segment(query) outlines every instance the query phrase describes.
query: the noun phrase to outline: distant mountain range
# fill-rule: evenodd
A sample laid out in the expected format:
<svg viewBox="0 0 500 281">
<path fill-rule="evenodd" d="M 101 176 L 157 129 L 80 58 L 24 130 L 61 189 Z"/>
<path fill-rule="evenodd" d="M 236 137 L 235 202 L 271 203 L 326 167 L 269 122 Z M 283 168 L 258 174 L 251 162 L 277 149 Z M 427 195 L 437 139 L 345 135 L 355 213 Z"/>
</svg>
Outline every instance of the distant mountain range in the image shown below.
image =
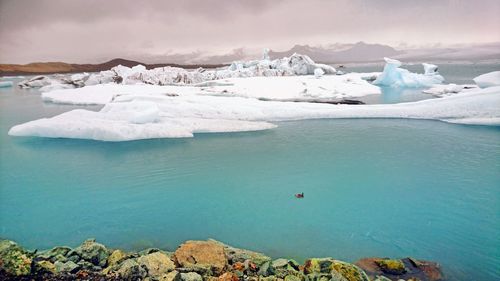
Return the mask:
<svg viewBox="0 0 500 281">
<path fill-rule="evenodd" d="M 296 45 L 287 51 L 280 52 L 270 51 L 270 58 L 278 58 L 291 55 L 294 53 L 298 53 L 307 55 L 316 61 L 326 63 L 364 62 L 375 61 L 381 60 L 384 57 L 393 57 L 404 53 L 404 51 L 399 51 L 390 46 L 378 44 L 368 44 L 363 42 L 359 42 L 355 44 L 336 44 L 329 47 L 314 47 L 307 45 Z"/>
<path fill-rule="evenodd" d="M 338 43 L 325 46 L 296 45 L 285 51 L 270 50 L 269 54 L 272 59 L 279 58 L 297 53 L 307 55 L 317 62 L 332 64 L 360 63 L 369 62 L 383 62 L 383 57 L 389 57 L 406 61 L 418 62 L 425 61 L 433 62 L 454 61 L 500 60 L 500 42 L 494 43 L 444 48 L 440 47 L 428 48 L 401 49 L 399 50 L 387 45 L 360 42 L 353 44 L 342 44 Z M 6 64 L 0 64 L 0 76 L 30 74 L 68 73 L 85 72 L 95 72 L 109 69 L 120 64 L 129 67 L 139 64 L 145 65 L 148 69 L 157 67 L 172 66 L 187 68 L 196 68 L 200 67 L 211 68 L 226 65 L 233 61 L 259 59 L 263 56 L 261 51 L 251 51 L 242 47 L 225 54 L 212 55 L 201 52 L 196 52 L 180 54 L 170 54 L 159 56 L 139 56 L 137 60 L 115 59 L 99 64 L 72 64 L 61 62 L 31 63 L 26 65 Z M 164 63 L 143 63 L 139 61 L 166 62 Z"/>
</svg>

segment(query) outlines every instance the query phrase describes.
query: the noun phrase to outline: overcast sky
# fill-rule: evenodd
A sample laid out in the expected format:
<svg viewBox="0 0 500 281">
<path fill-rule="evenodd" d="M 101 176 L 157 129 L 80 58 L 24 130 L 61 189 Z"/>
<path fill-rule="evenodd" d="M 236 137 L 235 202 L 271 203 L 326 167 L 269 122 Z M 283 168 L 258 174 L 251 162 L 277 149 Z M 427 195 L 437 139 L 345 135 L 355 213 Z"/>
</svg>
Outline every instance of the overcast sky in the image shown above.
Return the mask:
<svg viewBox="0 0 500 281">
<path fill-rule="evenodd" d="M 295 44 L 308 44 L 313 45 L 340 42 L 346 43 L 362 41 L 397 46 L 401 44 L 418 45 L 495 42 L 500 40 L 500 0 L 339 0 L 249 0 L 245 1 L 231 0 L 118 1 L 108 0 L 0 0 L 0 63 L 24 63 L 38 61 L 98 62 L 117 57 L 137 57 L 143 55 L 157 55 L 198 51 L 220 53 L 241 47 L 252 48 L 267 47 L 278 50 L 290 48 Z"/>
</svg>

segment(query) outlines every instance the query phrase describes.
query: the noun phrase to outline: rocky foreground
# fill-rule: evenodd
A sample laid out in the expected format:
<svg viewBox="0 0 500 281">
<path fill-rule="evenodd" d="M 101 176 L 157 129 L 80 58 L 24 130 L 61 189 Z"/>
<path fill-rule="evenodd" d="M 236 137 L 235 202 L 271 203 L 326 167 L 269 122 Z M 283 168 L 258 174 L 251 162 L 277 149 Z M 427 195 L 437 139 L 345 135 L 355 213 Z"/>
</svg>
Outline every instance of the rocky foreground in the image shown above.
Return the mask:
<svg viewBox="0 0 500 281">
<path fill-rule="evenodd" d="M 43 251 L 28 251 L 11 240 L 0 240 L 0 280 L 144 280 L 183 281 L 237 281 L 241 280 L 256 281 L 363 281 L 376 280 L 380 281 L 395 280 L 443 280 L 439 265 L 433 262 L 421 261 L 410 258 L 399 259 L 377 258 L 364 258 L 353 264 L 329 258 L 310 258 L 302 265 L 293 260 L 280 258 L 273 260 L 261 253 L 235 248 L 214 240 L 202 241 L 188 241 L 179 246 L 174 253 L 152 248 L 137 252 L 127 252 L 117 249 L 110 249 L 90 238 L 74 249 L 62 246 Z"/>
</svg>

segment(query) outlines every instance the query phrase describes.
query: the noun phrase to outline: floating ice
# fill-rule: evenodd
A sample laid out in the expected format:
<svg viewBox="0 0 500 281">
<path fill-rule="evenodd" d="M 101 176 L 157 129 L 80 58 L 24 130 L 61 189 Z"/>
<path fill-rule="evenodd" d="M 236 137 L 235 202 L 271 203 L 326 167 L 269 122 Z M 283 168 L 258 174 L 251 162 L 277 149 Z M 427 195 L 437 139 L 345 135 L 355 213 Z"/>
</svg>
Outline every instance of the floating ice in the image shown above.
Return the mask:
<svg viewBox="0 0 500 281">
<path fill-rule="evenodd" d="M 145 85 L 121 85 L 112 83 L 100 85 L 88 86 L 80 88 L 42 93 L 42 100 L 50 102 L 68 104 L 86 105 L 95 104 L 105 104 L 111 102 L 116 96 L 140 93 L 144 95 L 172 95 L 193 94 L 235 97 L 234 96 L 254 98 L 266 100 L 291 101 L 337 101 L 347 98 L 354 98 L 367 95 L 380 94 L 380 88 L 362 79 L 360 74 L 354 73 L 340 76 L 334 75 L 323 76 L 320 80 L 310 76 L 262 77 L 233 78 L 207 82 L 193 86 L 167 86 Z"/>
<path fill-rule="evenodd" d="M 307 56 L 298 54 L 293 54 L 292 56 L 274 60 L 270 60 L 268 51 L 264 50 L 263 60 L 245 61 L 239 61 L 233 62 L 230 66 L 222 68 L 208 70 L 201 68 L 195 70 L 191 70 L 175 67 L 161 67 L 148 70 L 142 65 L 138 65 L 131 68 L 120 65 L 114 67 L 110 70 L 102 71 L 98 73 L 88 74 L 60 75 L 52 77 L 44 76 L 39 76 L 20 82 L 18 85 L 23 88 L 41 87 L 54 84 L 59 84 L 59 86 L 49 87 L 46 89 L 67 88 L 71 88 L 110 83 L 128 84 L 177 85 L 197 84 L 208 81 L 231 78 L 265 76 L 282 76 L 313 75 L 316 68 L 320 69 L 327 74 L 336 74 L 336 69 L 328 65 L 318 64 Z"/>
<path fill-rule="evenodd" d="M 444 78 L 437 73 L 437 66 L 430 64 L 423 63 L 425 74 L 419 74 L 410 72 L 406 69 L 398 68 L 401 66 L 401 62 L 397 60 L 388 58 L 384 58 L 386 64 L 383 71 L 377 78 L 373 83 L 373 84 L 382 86 L 399 87 L 420 88 L 418 87 L 429 87 L 435 84 L 439 84 L 443 82 Z"/>
<path fill-rule="evenodd" d="M 18 83 L 18 86 L 22 88 L 36 88 L 46 86 L 50 84 L 54 83 L 54 82 L 50 77 L 41 75 L 40 76 L 36 76 L 26 80 L 22 81 Z"/>
<path fill-rule="evenodd" d="M 249 98 L 203 95 L 187 93 L 176 96 L 161 94 L 143 94 L 139 86 L 135 93 L 117 96 L 99 112 L 83 110 L 75 110 L 50 118 L 41 119 L 18 125 L 10 129 L 9 134 L 15 136 L 30 136 L 68 138 L 78 138 L 108 141 L 122 141 L 139 139 L 156 138 L 190 137 L 196 132 L 227 132 L 260 130 L 274 128 L 273 121 L 327 118 L 396 118 L 435 119 L 455 123 L 490 125 L 500 125 L 500 86 L 483 89 L 476 89 L 446 97 L 409 103 L 370 105 L 337 105 L 289 102 L 265 101 Z M 126 87 L 121 85 L 112 85 L 119 88 Z"/>
<path fill-rule="evenodd" d="M 500 86 L 500 71 L 495 71 L 489 73 L 483 74 L 474 78 L 474 81 L 479 87 L 484 88 L 496 86 Z"/>
<path fill-rule="evenodd" d="M 11 81 L 0 81 L 0 88 L 12 87 L 13 86 L 13 82 Z"/>
<path fill-rule="evenodd" d="M 432 87 L 428 89 L 426 89 L 421 92 L 429 94 L 439 97 L 441 97 L 458 93 L 463 92 L 461 91 L 477 88 L 477 86 L 475 85 L 459 85 L 455 84 L 451 83 L 453 84 L 441 85 L 439 84 Z"/>
<path fill-rule="evenodd" d="M 321 78 L 325 73 L 321 68 L 316 68 L 314 71 L 314 76 L 317 78 Z"/>
</svg>

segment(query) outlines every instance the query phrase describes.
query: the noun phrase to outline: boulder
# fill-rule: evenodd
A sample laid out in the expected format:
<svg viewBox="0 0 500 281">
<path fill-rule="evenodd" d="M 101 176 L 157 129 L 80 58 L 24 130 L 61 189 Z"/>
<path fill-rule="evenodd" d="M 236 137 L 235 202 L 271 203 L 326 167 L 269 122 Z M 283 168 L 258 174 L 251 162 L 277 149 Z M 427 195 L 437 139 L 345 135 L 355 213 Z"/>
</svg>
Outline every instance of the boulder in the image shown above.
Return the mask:
<svg viewBox="0 0 500 281">
<path fill-rule="evenodd" d="M 428 280 L 433 281 L 443 280 L 444 278 L 441 272 L 441 269 L 439 264 L 434 262 L 417 260 L 412 258 L 405 258 L 407 259 L 403 259 L 403 262 L 407 261 L 408 262 L 412 265 L 413 265 L 420 270 L 421 270 Z"/>
<path fill-rule="evenodd" d="M 140 266 L 146 268 L 147 272 L 148 272 L 148 276 L 157 278 L 166 273 L 175 269 L 175 266 L 168 256 L 161 252 L 153 252 L 153 253 L 142 256 L 136 259 Z"/>
<path fill-rule="evenodd" d="M 341 261 L 335 260 L 334 260 L 332 264 L 333 271 L 337 272 L 347 280 L 350 281 L 368 281 L 370 280 L 368 276 L 362 269 L 357 266 L 353 264 Z"/>
<path fill-rule="evenodd" d="M 272 265 L 270 261 L 268 261 L 266 262 L 260 266 L 258 273 L 258 275 L 267 277 L 268 276 L 274 275 L 275 271 L 275 270 Z"/>
<path fill-rule="evenodd" d="M 208 240 L 215 243 L 221 245 L 224 249 L 224 253 L 225 253 L 229 263 L 232 264 L 239 262 L 243 263 L 247 260 L 254 263 L 258 266 L 264 263 L 272 260 L 271 258 L 261 253 L 243 249 L 236 248 L 215 240 Z"/>
<path fill-rule="evenodd" d="M 173 256 L 174 261 L 181 267 L 194 269 L 195 271 L 198 269 L 204 270 L 208 269 L 217 276 L 223 272 L 227 265 L 227 261 L 223 246 L 212 241 L 187 241 L 176 250 Z"/>
<path fill-rule="evenodd" d="M 306 275 L 305 280 L 312 281 L 346 281 L 345 278 L 341 277 L 341 279 L 335 278 L 331 278 L 333 277 L 331 273 L 320 273 L 314 272 L 316 273 L 311 273 Z"/>
<path fill-rule="evenodd" d="M 314 258 L 306 260 L 304 267 L 304 272 L 305 274 L 318 273 L 330 273 L 332 269 L 333 259 L 329 258 Z"/>
<path fill-rule="evenodd" d="M 381 259 L 374 262 L 378 265 L 382 271 L 389 274 L 398 275 L 404 274 L 407 271 L 404 264 L 401 260 L 395 259 Z"/>
<path fill-rule="evenodd" d="M 273 261 L 272 262 L 272 266 L 275 268 L 280 268 L 287 267 L 288 265 L 288 260 L 283 258 L 278 258 L 280 259 L 277 259 Z"/>
<path fill-rule="evenodd" d="M 116 271 L 117 274 L 120 279 L 125 280 L 141 280 L 147 276 L 147 270 L 142 267 L 139 264 L 135 259 L 127 259 L 121 263 Z"/>
<path fill-rule="evenodd" d="M 227 272 L 218 277 L 218 281 L 238 281 L 239 279 L 239 277 L 235 274 L 231 272 Z"/>
<path fill-rule="evenodd" d="M 8 240 L 0 240 L 0 270 L 4 270 L 9 274 L 16 276 L 28 275 L 31 271 L 32 255 L 21 247 L 16 243 L 12 241 Z"/>
<path fill-rule="evenodd" d="M 53 263 L 58 260 L 62 261 L 64 259 L 65 261 L 65 257 L 71 250 L 71 248 L 63 246 L 61 247 L 55 247 L 49 250 L 43 251 L 36 254 L 36 258 L 42 259 L 45 260 L 49 260 Z"/>
<path fill-rule="evenodd" d="M 108 256 L 107 263 L 108 267 L 113 266 L 125 259 L 126 255 L 126 253 L 121 250 L 115 250 Z"/>
<path fill-rule="evenodd" d="M 287 275 L 286 277 L 285 275 L 284 281 L 301 281 L 303 280 L 299 277 L 294 275 Z"/>
<path fill-rule="evenodd" d="M 184 281 L 203 281 L 202 276 L 197 273 L 193 272 L 190 272 L 186 273 L 181 273 L 181 280 Z"/>
<path fill-rule="evenodd" d="M 57 273 L 76 273 L 80 268 L 80 266 L 74 262 L 73 261 L 69 261 L 65 262 L 56 261 L 54 264 L 55 268 Z"/>
<path fill-rule="evenodd" d="M 271 265 L 275 270 L 275 275 L 280 278 L 284 278 L 286 276 L 290 274 L 295 275 L 299 270 L 299 265 L 296 261 L 292 260 L 284 259 L 280 258 L 273 261 Z"/>
<path fill-rule="evenodd" d="M 179 272 L 174 270 L 166 274 L 164 274 L 157 280 L 164 281 L 181 281 L 181 276 Z"/>
<path fill-rule="evenodd" d="M 80 269 L 82 269 L 86 271 L 93 271 L 97 272 L 102 270 L 103 269 L 99 266 L 97 266 L 92 263 L 82 259 L 76 264 L 79 265 Z"/>
<path fill-rule="evenodd" d="M 443 280 L 443 276 L 440 269 L 440 265 L 436 263 L 427 261 L 422 261 L 411 258 L 405 258 L 398 260 L 383 258 L 378 258 L 365 258 L 356 262 L 356 265 L 363 269 L 371 278 L 378 278 L 382 280 L 380 276 L 387 277 L 390 279 L 415 279 L 423 281 L 434 281 Z"/>
<path fill-rule="evenodd" d="M 359 281 L 369 281 L 367 274 L 360 268 L 355 265 L 341 261 L 330 258 L 314 258 L 306 261 L 304 268 L 304 273 L 309 275 L 312 274 L 329 274 L 333 280 L 338 280 Z M 322 275 L 318 276 L 311 276 L 314 277 L 318 280 L 324 279 Z"/>
<path fill-rule="evenodd" d="M 56 269 L 55 265 L 51 262 L 47 260 L 42 260 L 34 263 L 34 273 L 37 274 L 52 274 L 56 273 Z"/>
<path fill-rule="evenodd" d="M 74 249 L 74 252 L 83 259 L 101 267 L 105 267 L 109 253 L 105 246 L 101 244 L 96 242 L 95 239 L 89 239 L 84 241 L 80 246 Z"/>
</svg>

